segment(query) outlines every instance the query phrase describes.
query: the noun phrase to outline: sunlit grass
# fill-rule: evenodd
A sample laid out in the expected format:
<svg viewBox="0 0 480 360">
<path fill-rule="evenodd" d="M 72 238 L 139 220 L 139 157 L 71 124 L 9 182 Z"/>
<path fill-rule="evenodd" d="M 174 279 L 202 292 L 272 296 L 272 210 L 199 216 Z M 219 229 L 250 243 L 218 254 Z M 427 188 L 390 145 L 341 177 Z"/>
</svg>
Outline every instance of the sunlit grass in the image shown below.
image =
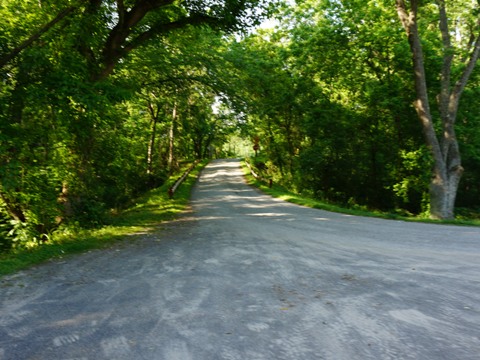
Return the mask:
<svg viewBox="0 0 480 360">
<path fill-rule="evenodd" d="M 65 228 L 52 234 L 48 242 L 35 248 L 0 255 L 0 276 L 12 273 L 42 263 L 51 259 L 63 257 L 95 249 L 106 248 L 121 241 L 126 241 L 136 238 L 132 235 L 159 231 L 159 224 L 173 219 L 186 209 L 189 203 L 190 194 L 199 172 L 207 163 L 203 162 L 192 171 L 178 189 L 172 200 L 168 195 L 168 189 L 175 183 L 176 177 L 172 178 L 159 188 L 152 190 L 136 200 L 136 203 L 127 209 L 111 217 L 110 224 L 98 229 L 85 229 Z"/>
<path fill-rule="evenodd" d="M 435 220 L 423 217 L 405 216 L 394 213 L 383 212 L 379 211 L 370 211 L 363 208 L 359 209 L 353 208 L 347 208 L 309 198 L 293 193 L 278 185 L 274 184 L 271 189 L 266 183 L 253 178 L 244 162 L 241 164 L 248 183 L 253 186 L 258 188 L 265 193 L 277 198 L 303 206 L 334 212 L 358 216 L 373 217 L 388 219 L 394 219 L 398 220 L 419 222 L 443 224 L 474 226 L 480 226 L 480 220 L 478 217 L 474 218 L 470 218 L 460 217 L 454 220 Z"/>
</svg>

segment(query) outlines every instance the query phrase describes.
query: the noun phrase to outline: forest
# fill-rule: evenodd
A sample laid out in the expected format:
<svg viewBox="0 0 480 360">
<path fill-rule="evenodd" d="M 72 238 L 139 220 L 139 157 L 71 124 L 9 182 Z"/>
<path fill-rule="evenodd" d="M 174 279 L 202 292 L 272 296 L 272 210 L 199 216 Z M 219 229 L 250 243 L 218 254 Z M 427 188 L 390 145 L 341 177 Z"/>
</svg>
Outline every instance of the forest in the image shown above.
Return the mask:
<svg viewBox="0 0 480 360">
<path fill-rule="evenodd" d="M 108 222 L 108 215 L 128 205 L 137 196 L 164 183 L 184 163 L 216 157 L 248 157 L 265 177 L 295 193 L 348 207 L 360 207 L 405 215 L 447 219 L 480 216 L 480 91 L 480 3 L 475 0 L 315 0 L 293 1 L 245 0 L 1 0 L 0 13 L 0 253 L 47 241 L 51 233 L 65 227 L 96 227 Z"/>
</svg>

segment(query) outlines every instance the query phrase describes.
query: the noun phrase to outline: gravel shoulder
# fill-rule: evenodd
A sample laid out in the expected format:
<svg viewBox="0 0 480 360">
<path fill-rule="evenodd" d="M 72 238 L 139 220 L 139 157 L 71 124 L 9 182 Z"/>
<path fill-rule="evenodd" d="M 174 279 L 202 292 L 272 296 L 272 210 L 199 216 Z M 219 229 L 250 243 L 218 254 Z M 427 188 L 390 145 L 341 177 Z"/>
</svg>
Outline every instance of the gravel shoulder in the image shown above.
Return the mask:
<svg viewBox="0 0 480 360">
<path fill-rule="evenodd" d="M 162 225 L 158 233 L 145 234 L 107 250 L 94 251 L 62 261 L 55 261 L 2 279 L 0 287 L 0 360 L 27 359 L 163 359 L 168 360 L 209 359 L 293 359 L 420 359 L 477 360 L 480 353 L 480 228 L 421 224 L 350 216 L 301 207 L 269 197 L 246 185 L 237 160 L 215 160 L 204 169 L 192 195 L 191 210 L 179 219 Z"/>
</svg>

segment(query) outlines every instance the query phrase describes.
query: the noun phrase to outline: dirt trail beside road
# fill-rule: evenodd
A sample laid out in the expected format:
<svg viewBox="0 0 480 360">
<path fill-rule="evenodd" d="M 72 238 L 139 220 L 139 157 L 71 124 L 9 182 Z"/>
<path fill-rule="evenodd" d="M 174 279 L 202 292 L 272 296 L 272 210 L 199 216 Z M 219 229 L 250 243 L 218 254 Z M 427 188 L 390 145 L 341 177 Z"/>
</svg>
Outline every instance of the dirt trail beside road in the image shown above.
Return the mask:
<svg viewBox="0 0 480 360">
<path fill-rule="evenodd" d="M 216 160 L 204 169 L 193 194 L 191 212 L 168 224 L 158 233 L 144 235 L 109 250 L 95 251 L 62 261 L 57 261 L 5 278 L 0 289 L 0 360 L 29 359 L 98 359 L 232 360 L 367 359 L 478 360 L 480 352 L 480 228 L 409 223 L 343 215 L 300 207 L 264 195 L 245 185 L 237 160 Z"/>
</svg>

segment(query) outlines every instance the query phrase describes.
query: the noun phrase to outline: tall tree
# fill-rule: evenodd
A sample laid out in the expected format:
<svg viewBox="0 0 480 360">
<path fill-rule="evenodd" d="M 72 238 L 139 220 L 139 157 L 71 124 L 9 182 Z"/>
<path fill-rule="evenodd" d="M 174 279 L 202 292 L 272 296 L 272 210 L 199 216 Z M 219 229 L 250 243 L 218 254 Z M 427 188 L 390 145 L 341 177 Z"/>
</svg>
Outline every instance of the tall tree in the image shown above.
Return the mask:
<svg viewBox="0 0 480 360">
<path fill-rule="evenodd" d="M 455 126 L 460 99 L 479 57 L 480 51 L 480 20 L 479 16 L 480 6 L 479 2 L 461 3 L 454 1 L 449 2 L 451 14 L 447 15 L 447 8 L 445 0 L 438 0 L 425 4 L 433 6 L 437 9 L 437 20 L 442 43 L 442 55 L 443 63 L 441 67 L 439 79 L 440 83 L 440 91 L 437 97 L 440 122 L 436 129 L 435 115 L 432 110 L 429 95 L 429 85 L 427 81 L 427 70 L 425 64 L 425 54 L 422 43 L 421 29 L 419 25 L 419 13 L 422 3 L 418 0 L 396 0 L 396 6 L 399 18 L 407 34 L 413 60 L 413 71 L 415 82 L 416 99 L 414 105 L 423 128 L 425 139 L 433 157 L 434 163 L 433 172 L 430 187 L 430 209 L 432 218 L 449 219 L 454 218 L 454 211 L 455 201 L 460 180 L 464 170 L 462 166 L 459 145 L 455 130 Z M 469 12 L 458 12 L 464 5 L 468 8 Z M 457 41 L 452 40 L 452 33 L 458 37 Z M 463 66 L 459 69 L 455 59 Z M 453 19 L 457 22 L 452 24 Z"/>
</svg>

